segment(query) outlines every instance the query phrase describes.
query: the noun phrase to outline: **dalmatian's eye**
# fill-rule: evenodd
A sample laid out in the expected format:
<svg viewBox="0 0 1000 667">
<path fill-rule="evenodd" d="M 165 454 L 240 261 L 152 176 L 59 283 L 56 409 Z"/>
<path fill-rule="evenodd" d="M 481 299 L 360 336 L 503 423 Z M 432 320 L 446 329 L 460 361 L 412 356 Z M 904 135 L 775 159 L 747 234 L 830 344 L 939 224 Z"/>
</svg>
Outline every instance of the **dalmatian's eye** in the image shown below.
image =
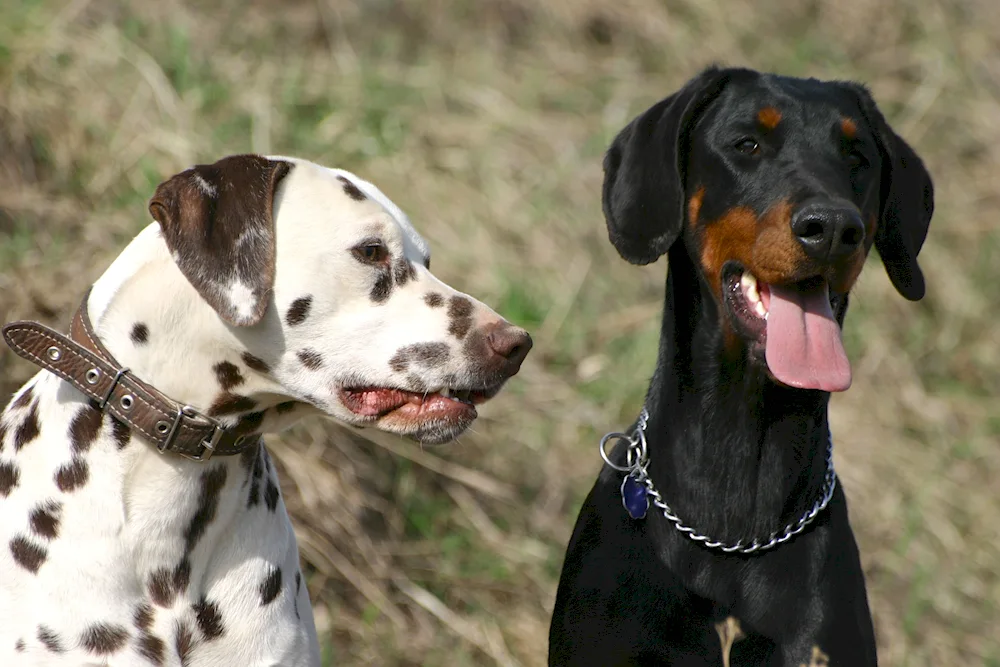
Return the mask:
<svg viewBox="0 0 1000 667">
<path fill-rule="evenodd" d="M 389 254 L 388 250 L 380 240 L 374 239 L 364 241 L 352 249 L 352 253 L 360 261 L 367 264 L 385 264 L 388 260 Z"/>
</svg>

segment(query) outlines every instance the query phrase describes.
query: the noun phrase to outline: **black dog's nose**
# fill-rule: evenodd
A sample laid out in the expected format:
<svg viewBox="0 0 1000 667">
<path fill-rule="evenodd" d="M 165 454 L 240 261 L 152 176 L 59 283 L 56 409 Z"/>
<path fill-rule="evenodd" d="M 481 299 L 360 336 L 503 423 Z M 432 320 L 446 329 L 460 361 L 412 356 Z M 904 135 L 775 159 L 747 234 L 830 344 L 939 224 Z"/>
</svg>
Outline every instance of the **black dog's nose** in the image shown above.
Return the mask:
<svg viewBox="0 0 1000 667">
<path fill-rule="evenodd" d="M 865 229 L 858 212 L 850 208 L 816 204 L 805 206 L 794 215 L 791 224 L 791 230 L 808 255 L 816 260 L 837 259 L 850 254 L 862 244 L 865 238 Z"/>
</svg>

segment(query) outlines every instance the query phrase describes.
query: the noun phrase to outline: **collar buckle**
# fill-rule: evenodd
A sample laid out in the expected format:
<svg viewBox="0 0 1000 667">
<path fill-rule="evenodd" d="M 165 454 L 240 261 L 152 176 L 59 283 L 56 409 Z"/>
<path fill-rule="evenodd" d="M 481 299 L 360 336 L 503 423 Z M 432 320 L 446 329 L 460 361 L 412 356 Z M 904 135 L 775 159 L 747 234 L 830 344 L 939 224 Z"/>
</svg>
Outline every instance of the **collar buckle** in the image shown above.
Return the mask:
<svg viewBox="0 0 1000 667">
<path fill-rule="evenodd" d="M 202 462 L 206 461 L 211 458 L 224 432 L 223 427 L 215 420 L 199 412 L 189 405 L 184 405 L 178 409 L 171 424 L 162 421 L 157 423 L 157 431 L 166 432 L 166 438 L 158 447 L 160 454 L 170 451 L 182 420 L 185 417 L 206 422 L 213 427 L 212 435 L 200 442 L 200 452 L 196 454 L 191 454 L 184 452 L 174 452 L 187 459 Z"/>
</svg>

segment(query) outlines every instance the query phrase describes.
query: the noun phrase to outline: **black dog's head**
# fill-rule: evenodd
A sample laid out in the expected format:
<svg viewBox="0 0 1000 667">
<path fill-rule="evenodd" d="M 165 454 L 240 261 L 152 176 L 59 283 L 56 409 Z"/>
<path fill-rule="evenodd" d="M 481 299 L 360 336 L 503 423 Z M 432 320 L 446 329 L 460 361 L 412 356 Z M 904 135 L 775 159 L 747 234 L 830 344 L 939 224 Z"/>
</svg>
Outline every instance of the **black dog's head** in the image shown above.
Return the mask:
<svg viewBox="0 0 1000 667">
<path fill-rule="evenodd" d="M 849 294 L 874 243 L 895 288 L 910 301 L 922 298 L 926 287 L 916 258 L 926 236 L 933 209 L 933 186 L 921 159 L 887 124 L 867 90 L 858 84 L 790 78 L 743 69 L 710 68 L 632 121 L 615 139 L 606 156 L 603 204 L 611 241 L 626 261 L 649 264 L 680 242 L 699 274 L 701 289 L 711 295 L 726 350 L 745 352 L 750 363 L 766 366 L 769 377 L 789 386 L 834 391 L 848 388 L 851 370 L 839 336 Z"/>
</svg>

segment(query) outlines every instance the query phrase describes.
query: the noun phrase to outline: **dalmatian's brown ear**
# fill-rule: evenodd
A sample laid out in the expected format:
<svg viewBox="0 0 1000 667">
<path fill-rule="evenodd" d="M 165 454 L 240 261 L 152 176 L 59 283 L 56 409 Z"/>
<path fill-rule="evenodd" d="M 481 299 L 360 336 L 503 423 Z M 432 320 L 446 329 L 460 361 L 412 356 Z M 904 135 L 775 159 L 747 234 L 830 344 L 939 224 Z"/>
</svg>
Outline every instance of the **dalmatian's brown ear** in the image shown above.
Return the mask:
<svg viewBox="0 0 1000 667">
<path fill-rule="evenodd" d="M 160 224 L 163 235 L 176 263 L 188 280 L 225 321 L 236 326 L 252 326 L 262 319 L 272 290 L 275 272 L 275 236 L 272 209 L 277 188 L 281 180 L 292 169 L 290 163 L 247 154 L 226 157 L 213 164 L 195 166 L 176 175 L 159 185 L 149 204 L 150 215 Z"/>
</svg>

